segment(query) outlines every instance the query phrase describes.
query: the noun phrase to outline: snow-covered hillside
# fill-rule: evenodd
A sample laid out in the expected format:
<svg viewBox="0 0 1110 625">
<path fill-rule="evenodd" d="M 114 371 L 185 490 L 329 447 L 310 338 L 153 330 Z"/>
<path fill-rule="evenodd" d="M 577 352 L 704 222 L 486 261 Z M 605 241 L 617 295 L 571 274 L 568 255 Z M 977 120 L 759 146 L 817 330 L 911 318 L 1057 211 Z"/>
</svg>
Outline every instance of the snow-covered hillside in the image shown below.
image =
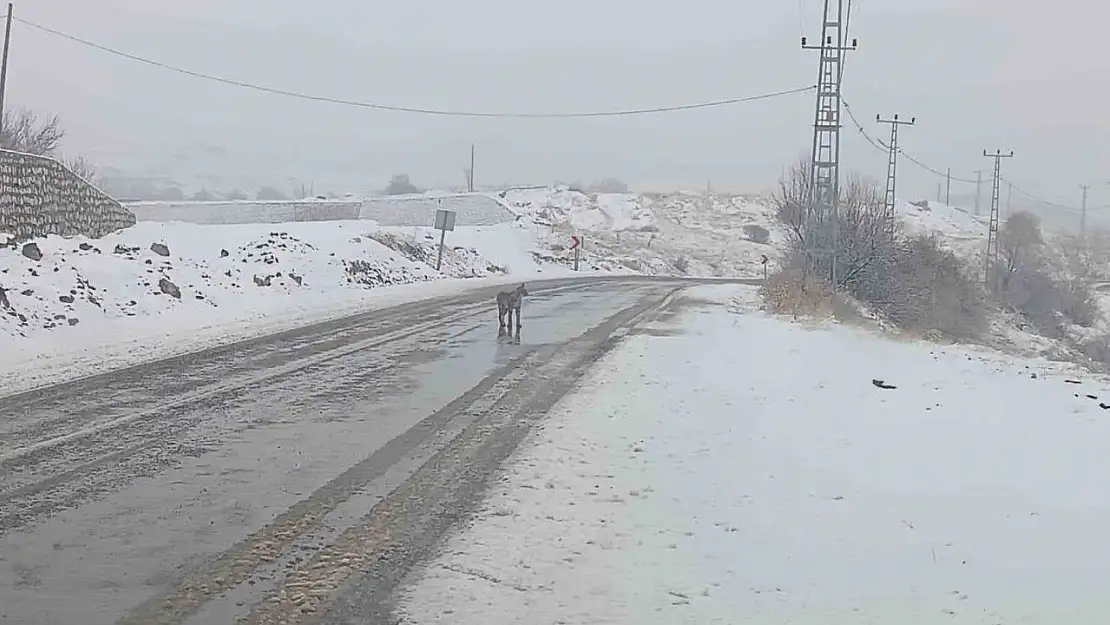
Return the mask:
<svg viewBox="0 0 1110 625">
<path fill-rule="evenodd" d="M 898 202 L 897 208 L 898 214 L 907 232 L 914 234 L 932 233 L 941 237 L 950 248 L 959 253 L 970 254 L 981 252 L 985 244 L 988 230 L 987 217 L 976 216 L 960 208 L 933 201 L 907 202 Z"/>
<path fill-rule="evenodd" d="M 762 256 L 767 255 L 772 269 L 785 237 L 768 203 L 744 196 L 700 195 L 684 193 L 642 195 L 628 194 L 588 194 L 562 187 L 506 191 L 504 198 L 512 210 L 519 211 L 539 245 L 556 257 L 567 255 L 572 235 L 583 239 L 583 261 L 595 268 L 607 271 L 626 271 L 654 275 L 684 275 L 708 277 L 762 277 Z"/>
</svg>

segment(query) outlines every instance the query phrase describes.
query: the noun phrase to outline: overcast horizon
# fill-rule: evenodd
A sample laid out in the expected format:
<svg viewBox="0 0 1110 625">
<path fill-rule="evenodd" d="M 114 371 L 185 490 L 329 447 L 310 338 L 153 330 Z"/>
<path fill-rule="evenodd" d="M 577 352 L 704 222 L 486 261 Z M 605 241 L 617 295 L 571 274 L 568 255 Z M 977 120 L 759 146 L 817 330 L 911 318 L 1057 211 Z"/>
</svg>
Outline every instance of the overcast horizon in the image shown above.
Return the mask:
<svg viewBox="0 0 1110 625">
<path fill-rule="evenodd" d="M 306 6 L 289 0 L 220 0 L 158 7 L 139 0 L 38 0 L 15 6 L 17 16 L 113 48 L 202 72 L 305 93 L 394 105 L 466 110 L 552 112 L 653 107 L 755 95 L 813 84 L 817 72 L 816 52 L 800 50 L 799 36 L 819 37 L 820 1 L 778 2 L 692 0 L 679 5 L 612 0 L 602 6 L 576 0 L 539 8 L 501 0 L 479 0 L 466 4 L 435 0 L 379 7 L 339 0 Z M 182 178 L 219 176 L 227 179 L 318 180 L 351 188 L 380 186 L 391 173 L 407 172 L 419 185 L 459 184 L 472 142 L 478 146 L 478 182 L 543 182 L 617 177 L 636 187 L 672 187 L 758 190 L 772 187 L 782 168 L 810 149 L 813 93 L 709 109 L 630 117 L 593 119 L 485 119 L 430 117 L 302 101 L 222 85 L 153 68 L 14 23 L 6 105 L 60 116 L 69 132 L 66 153 L 86 155 L 101 165 L 171 173 Z M 1110 123 L 1097 114 L 1110 60 L 1089 52 L 1110 6 L 1059 0 L 1049 12 L 1027 0 L 1007 2 L 935 0 L 926 8 L 912 0 L 856 0 L 850 27 L 861 48 L 849 55 L 844 82 L 845 97 L 872 137 L 885 138 L 886 127 L 874 122 L 875 114 L 917 116 L 918 124 L 900 135 L 905 152 L 936 168 L 969 178 L 991 166 L 982 149 L 1013 149 L 1018 157 L 1006 160 L 1004 175 L 1035 195 L 1078 207 L 1081 183 L 1091 184 L 1091 206 L 1110 204 Z M 887 155 L 867 145 L 846 117 L 842 158 L 844 170 L 883 180 Z M 905 194 L 934 198 L 940 179 L 903 160 L 898 184 Z M 968 185 L 954 185 L 953 194 L 966 194 Z"/>
</svg>

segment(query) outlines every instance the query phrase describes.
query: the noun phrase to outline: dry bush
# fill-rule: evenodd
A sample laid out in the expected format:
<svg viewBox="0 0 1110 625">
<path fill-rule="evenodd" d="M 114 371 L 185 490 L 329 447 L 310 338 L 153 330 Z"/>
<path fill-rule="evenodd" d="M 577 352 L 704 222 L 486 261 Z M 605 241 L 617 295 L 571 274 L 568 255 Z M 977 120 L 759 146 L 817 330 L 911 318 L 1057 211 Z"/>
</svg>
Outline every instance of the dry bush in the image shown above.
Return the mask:
<svg viewBox="0 0 1110 625">
<path fill-rule="evenodd" d="M 885 215 L 883 191 L 874 183 L 851 177 L 842 187 L 835 233 L 828 209 L 816 206 L 808 186 L 813 174 L 803 158 L 785 173 L 775 197 L 777 214 L 789 231 L 787 272 L 770 280 L 765 293 L 769 310 L 812 312 L 815 308 L 827 310 L 837 298 L 831 296 L 836 290 L 844 293 L 902 329 L 943 334 L 956 339 L 973 339 L 987 329 L 989 307 L 984 293 L 964 261 L 941 246 L 936 237 L 905 237 L 897 223 L 891 224 Z M 836 274 L 834 283 L 832 273 L 830 248 L 836 250 Z M 824 292 L 814 290 L 814 283 L 824 284 Z"/>
<path fill-rule="evenodd" d="M 53 156 L 60 146 L 65 134 L 57 116 L 41 120 L 32 111 L 25 109 L 5 112 L 0 129 L 0 147 L 7 149 L 40 156 Z"/>
<path fill-rule="evenodd" d="M 802 271 L 796 268 L 783 270 L 770 275 L 760 291 L 766 311 L 778 314 L 790 314 L 796 316 L 827 316 L 833 313 L 835 306 L 834 300 L 835 294 L 826 282 L 804 276 Z"/>
</svg>

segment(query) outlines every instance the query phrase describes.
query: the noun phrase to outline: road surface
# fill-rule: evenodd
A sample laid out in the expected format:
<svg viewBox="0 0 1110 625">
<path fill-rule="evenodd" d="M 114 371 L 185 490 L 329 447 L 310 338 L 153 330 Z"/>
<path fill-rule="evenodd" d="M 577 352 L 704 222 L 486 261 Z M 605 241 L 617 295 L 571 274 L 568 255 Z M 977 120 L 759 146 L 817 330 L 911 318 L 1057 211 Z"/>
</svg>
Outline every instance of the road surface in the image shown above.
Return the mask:
<svg viewBox="0 0 1110 625">
<path fill-rule="evenodd" d="M 681 302 L 676 293 L 687 281 L 624 279 L 535 282 L 524 308 L 524 326 L 518 343 L 497 336 L 492 289 L 418 302 L 0 399 L 0 623 L 77 625 L 138 624 L 388 623 L 390 593 L 480 498 L 487 480 L 535 421 L 631 326 Z"/>
</svg>

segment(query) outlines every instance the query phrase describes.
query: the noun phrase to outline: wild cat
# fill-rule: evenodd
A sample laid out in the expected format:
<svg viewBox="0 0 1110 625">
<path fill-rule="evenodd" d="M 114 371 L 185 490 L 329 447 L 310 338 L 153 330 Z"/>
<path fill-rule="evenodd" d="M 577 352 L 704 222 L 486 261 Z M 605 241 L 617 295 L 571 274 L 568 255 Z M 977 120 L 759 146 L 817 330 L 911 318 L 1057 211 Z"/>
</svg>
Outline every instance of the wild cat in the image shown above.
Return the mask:
<svg viewBox="0 0 1110 625">
<path fill-rule="evenodd" d="M 519 333 L 521 326 L 521 319 L 520 319 L 522 299 L 529 294 L 524 283 L 523 283 L 511 291 L 502 291 L 497 294 L 496 299 L 498 307 L 499 323 L 499 328 L 504 330 L 507 326 L 511 329 L 513 325 L 514 312 L 516 320 L 516 329 Z"/>
</svg>

